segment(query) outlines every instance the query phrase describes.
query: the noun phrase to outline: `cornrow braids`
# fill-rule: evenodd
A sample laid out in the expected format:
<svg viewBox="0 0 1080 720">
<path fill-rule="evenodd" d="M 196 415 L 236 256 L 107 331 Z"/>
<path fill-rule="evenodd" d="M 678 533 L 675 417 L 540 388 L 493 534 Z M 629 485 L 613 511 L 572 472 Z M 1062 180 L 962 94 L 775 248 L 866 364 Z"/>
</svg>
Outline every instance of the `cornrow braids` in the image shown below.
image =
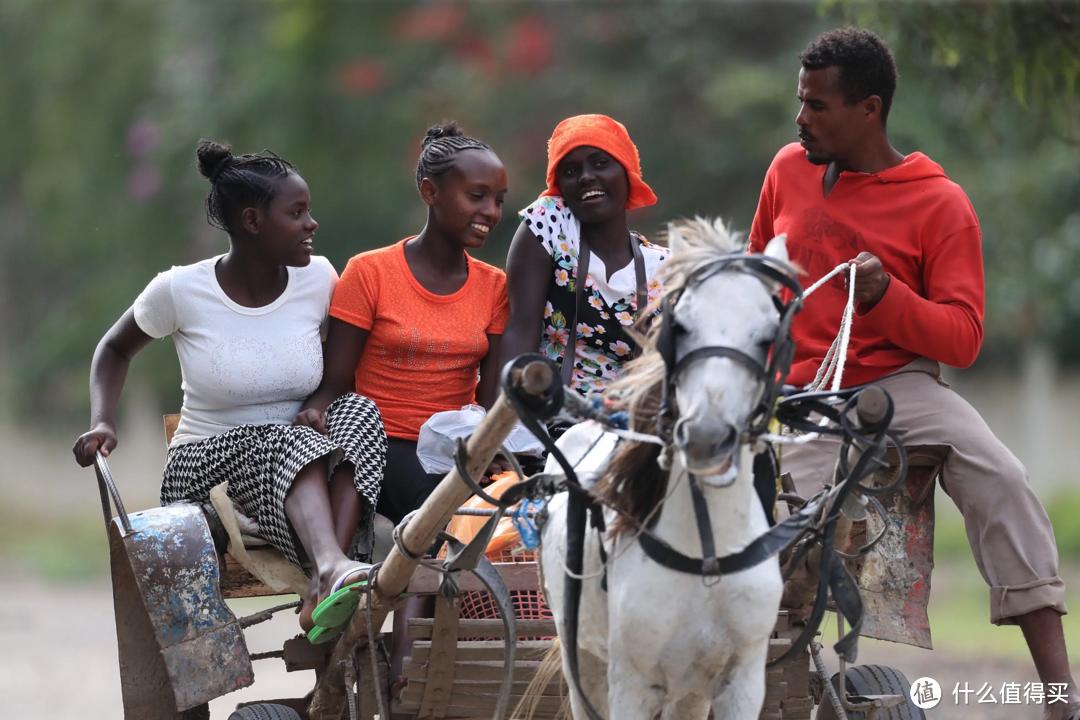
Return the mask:
<svg viewBox="0 0 1080 720">
<path fill-rule="evenodd" d="M 474 149 L 491 151 L 490 147 L 482 141 L 465 135 L 462 129 L 453 121 L 448 121 L 441 124 L 430 127 L 422 143 L 422 148 L 416 168 L 416 184 L 419 189 L 424 178 L 445 174 L 454 166 L 456 158 L 462 151 Z"/>
<path fill-rule="evenodd" d="M 196 153 L 200 174 L 210 182 L 211 187 L 205 199 L 206 216 L 209 224 L 231 234 L 237 211 L 251 205 L 267 206 L 275 197 L 280 180 L 296 170 L 293 165 L 269 151 L 253 154 L 234 156 L 229 145 L 203 139 L 199 141 Z"/>
</svg>

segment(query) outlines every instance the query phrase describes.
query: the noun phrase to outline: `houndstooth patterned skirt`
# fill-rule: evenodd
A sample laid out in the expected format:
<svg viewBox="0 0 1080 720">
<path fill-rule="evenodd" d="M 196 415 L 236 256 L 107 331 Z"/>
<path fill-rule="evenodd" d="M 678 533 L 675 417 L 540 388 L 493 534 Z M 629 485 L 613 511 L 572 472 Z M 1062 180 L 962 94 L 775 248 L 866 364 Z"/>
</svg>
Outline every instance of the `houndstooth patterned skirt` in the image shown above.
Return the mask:
<svg viewBox="0 0 1080 720">
<path fill-rule="evenodd" d="M 349 393 L 337 399 L 327 408 L 327 437 L 309 427 L 273 424 L 240 426 L 213 438 L 172 448 L 168 452 L 160 498 L 161 505 L 207 502 L 211 488 L 225 481 L 229 483 L 228 496 L 258 523 L 261 536 L 282 552 L 289 561 L 306 572 L 306 555 L 284 511 L 285 498 L 300 470 L 315 459 L 328 458 L 330 476 L 340 463 L 346 461 L 355 466 L 355 489 L 367 501 L 360 527 L 371 523 L 378 500 L 384 470 L 387 444 L 380 413 L 373 400 Z"/>
</svg>

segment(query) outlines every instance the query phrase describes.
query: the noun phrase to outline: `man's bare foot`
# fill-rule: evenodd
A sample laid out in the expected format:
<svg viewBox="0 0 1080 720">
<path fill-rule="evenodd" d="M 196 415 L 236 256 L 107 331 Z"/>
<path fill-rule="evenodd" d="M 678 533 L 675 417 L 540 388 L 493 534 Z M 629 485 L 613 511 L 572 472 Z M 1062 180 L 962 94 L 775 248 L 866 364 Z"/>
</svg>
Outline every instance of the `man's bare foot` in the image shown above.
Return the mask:
<svg viewBox="0 0 1080 720">
<path fill-rule="evenodd" d="M 326 571 L 321 571 L 312 577 L 308 592 L 301 607 L 300 620 L 301 628 L 306 632 L 310 631 L 314 626 L 312 614 L 319 604 L 333 593 L 335 584 L 342 587 L 364 580 L 368 577 L 371 566 L 351 560 L 344 560 L 333 565 Z"/>
</svg>

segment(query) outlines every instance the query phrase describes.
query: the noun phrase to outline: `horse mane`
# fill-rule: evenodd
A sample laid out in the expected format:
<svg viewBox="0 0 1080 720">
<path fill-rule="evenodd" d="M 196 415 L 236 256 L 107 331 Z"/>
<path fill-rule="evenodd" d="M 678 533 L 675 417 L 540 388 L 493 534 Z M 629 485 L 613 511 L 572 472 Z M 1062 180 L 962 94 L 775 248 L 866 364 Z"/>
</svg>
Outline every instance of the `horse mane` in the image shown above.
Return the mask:
<svg viewBox="0 0 1080 720">
<path fill-rule="evenodd" d="M 660 322 L 651 322 L 663 302 L 668 302 L 681 291 L 692 272 L 705 264 L 746 249 L 742 236 L 729 230 L 719 218 L 714 220 L 697 217 L 668 223 L 667 237 L 672 253 L 656 274 L 663 285 L 662 292 L 629 332 L 642 350 L 640 355 L 628 363 L 622 376 L 610 386 L 606 393 L 618 409 L 628 412 L 630 429 L 642 433 L 653 433 L 661 399 L 665 372 L 664 362 L 656 348 L 656 339 L 660 330 Z M 651 527 L 659 514 L 652 512 L 667 495 L 668 473 L 659 466 L 660 445 L 624 440 L 617 447 L 594 492 L 606 504 L 620 511 L 611 528 L 615 535 L 636 529 L 635 525 L 645 524 Z"/>
</svg>

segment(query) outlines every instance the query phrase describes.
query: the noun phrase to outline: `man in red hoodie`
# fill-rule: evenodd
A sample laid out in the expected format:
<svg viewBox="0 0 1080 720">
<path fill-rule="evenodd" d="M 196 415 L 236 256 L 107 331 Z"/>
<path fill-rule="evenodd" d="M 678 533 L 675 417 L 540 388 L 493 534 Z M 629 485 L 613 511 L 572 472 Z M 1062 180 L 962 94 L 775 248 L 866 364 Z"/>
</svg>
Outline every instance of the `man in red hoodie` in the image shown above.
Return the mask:
<svg viewBox="0 0 1080 720">
<path fill-rule="evenodd" d="M 761 252 L 769 239 L 786 232 L 789 258 L 807 273 L 807 287 L 841 263 L 854 262 L 856 308 L 842 383 L 845 388 L 873 382 L 888 390 L 896 404 L 893 426 L 907 428 L 906 445 L 951 445 L 941 483 L 962 513 L 977 565 L 991 589 L 991 622 L 1021 626 L 1042 683 L 1068 686 L 1069 701 L 1046 704 L 1046 718 L 1071 718 L 1080 706 L 1068 663 L 1060 616 L 1066 612 L 1064 583 L 1057 574 L 1057 547 L 1045 509 L 1028 484 L 1026 470 L 973 409 L 941 379 L 939 363 L 966 368 L 976 359 L 983 335 L 984 286 L 980 226 L 969 199 L 935 162 L 918 152 L 906 156 L 891 147 L 885 124 L 898 80 L 893 55 L 885 43 L 872 32 L 850 28 L 823 33 L 800 56 L 798 142 L 781 149 L 768 170 L 751 233 L 751 251 Z M 788 382 L 802 386 L 812 381 L 838 331 L 847 296 L 846 271 L 808 298 L 792 329 L 798 347 Z M 801 446 L 784 446 L 783 463 L 803 494 L 813 494 L 831 476 L 839 445 L 828 438 Z"/>
</svg>

